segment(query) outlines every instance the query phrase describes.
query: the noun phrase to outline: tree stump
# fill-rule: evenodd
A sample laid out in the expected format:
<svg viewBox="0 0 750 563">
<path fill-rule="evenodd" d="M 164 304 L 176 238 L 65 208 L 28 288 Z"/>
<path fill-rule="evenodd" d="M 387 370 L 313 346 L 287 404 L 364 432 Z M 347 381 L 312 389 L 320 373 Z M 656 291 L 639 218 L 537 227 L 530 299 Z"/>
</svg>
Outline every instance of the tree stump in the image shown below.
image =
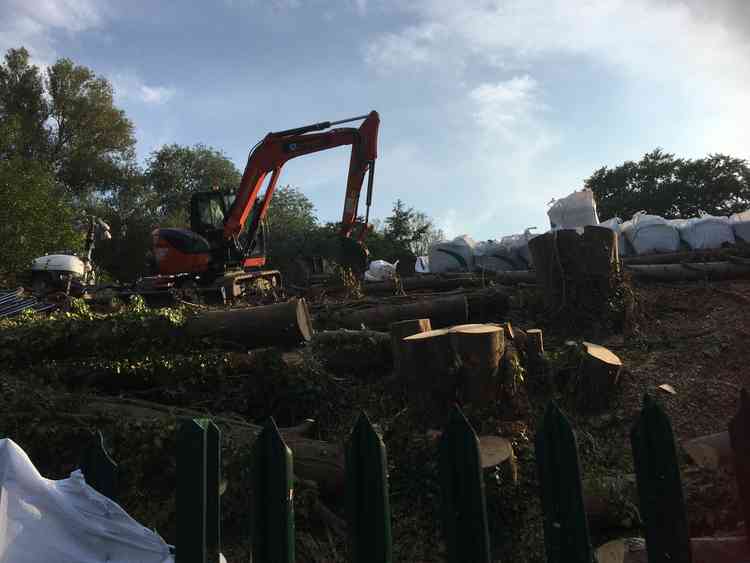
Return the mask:
<svg viewBox="0 0 750 563">
<path fill-rule="evenodd" d="M 458 394 L 462 402 L 478 405 L 484 405 L 493 401 L 496 397 L 499 379 L 498 374 L 499 365 L 505 349 L 504 331 L 501 327 L 490 325 L 461 326 L 451 329 L 454 344 L 462 364 L 458 389 Z"/>
<path fill-rule="evenodd" d="M 683 442 L 682 447 L 694 463 L 700 467 L 714 470 L 731 465 L 733 460 L 733 453 L 729 436 L 729 432 L 725 431 L 719 433 L 702 436 Z"/>
<path fill-rule="evenodd" d="M 582 342 L 581 362 L 576 374 L 574 391 L 576 405 L 579 410 L 590 412 L 601 411 L 607 407 L 618 383 L 622 362 L 615 354 L 605 347 L 587 342 Z"/>
<path fill-rule="evenodd" d="M 403 354 L 401 350 L 403 346 L 402 340 L 406 337 L 423 332 L 427 332 L 432 330 L 430 319 L 414 319 L 395 322 L 390 325 L 390 334 L 394 372 L 397 376 L 400 372 L 400 359 Z"/>
<path fill-rule="evenodd" d="M 577 230 L 565 229 L 551 232 L 535 237 L 529 241 L 529 248 L 532 254 L 538 282 L 544 291 L 544 301 L 548 312 L 556 316 L 560 314 L 574 324 L 580 324 L 594 318 L 601 318 L 607 315 L 608 305 L 615 286 L 615 276 L 619 269 L 617 237 L 614 231 L 604 227 L 586 226 L 581 235 Z"/>
<path fill-rule="evenodd" d="M 460 361 L 451 342 L 451 334 L 449 329 L 438 329 L 413 335 L 403 339 L 401 362 L 401 373 L 405 375 L 405 382 L 409 401 L 414 411 L 423 412 L 429 418 L 427 424 L 431 427 L 442 428 L 448 419 L 451 406 L 455 402 Z"/>
</svg>

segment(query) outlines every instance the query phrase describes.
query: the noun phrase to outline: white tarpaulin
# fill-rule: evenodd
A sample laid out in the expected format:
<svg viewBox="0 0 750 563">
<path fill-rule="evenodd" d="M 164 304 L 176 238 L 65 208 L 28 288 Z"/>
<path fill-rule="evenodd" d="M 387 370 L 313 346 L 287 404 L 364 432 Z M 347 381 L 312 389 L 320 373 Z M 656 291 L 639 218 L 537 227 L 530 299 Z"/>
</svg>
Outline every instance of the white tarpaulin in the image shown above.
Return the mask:
<svg viewBox="0 0 750 563">
<path fill-rule="evenodd" d="M 629 253 L 628 243 L 624 233 L 623 226 L 628 227 L 630 226 L 630 222 L 623 224 L 622 220 L 618 217 L 614 217 L 605 221 L 601 222 L 599 226 L 606 227 L 612 230 L 617 234 L 618 242 L 618 252 L 619 256 L 627 256 Z"/>
<path fill-rule="evenodd" d="M 547 212 L 549 217 L 552 230 L 561 229 L 572 229 L 589 225 L 598 225 L 599 221 L 597 215 L 596 206 L 592 190 L 584 189 L 572 193 L 566 197 L 553 201 L 552 205 Z"/>
<path fill-rule="evenodd" d="M 73 472 L 68 479 L 50 480 L 41 476 L 24 451 L 10 439 L 1 439 L 0 444 L 0 563 L 174 563 L 169 547 L 159 535 L 136 522 L 117 504 L 86 484 L 80 471 Z"/>
</svg>

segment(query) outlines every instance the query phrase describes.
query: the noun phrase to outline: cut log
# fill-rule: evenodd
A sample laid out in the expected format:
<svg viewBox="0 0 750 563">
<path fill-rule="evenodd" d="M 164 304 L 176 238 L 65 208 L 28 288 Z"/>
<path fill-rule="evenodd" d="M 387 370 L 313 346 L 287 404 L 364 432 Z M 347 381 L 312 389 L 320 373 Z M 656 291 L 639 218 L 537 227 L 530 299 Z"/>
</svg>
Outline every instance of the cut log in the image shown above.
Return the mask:
<svg viewBox="0 0 750 563">
<path fill-rule="evenodd" d="M 405 337 L 432 330 L 430 319 L 426 318 L 422 319 L 414 319 L 395 322 L 390 325 L 390 335 L 394 372 L 397 376 L 400 372 L 400 359 L 402 355 L 401 347 L 403 346 L 402 341 Z"/>
<path fill-rule="evenodd" d="M 311 317 L 305 299 L 292 299 L 288 302 L 242 309 L 201 312 L 189 318 L 184 327 L 185 332 L 191 339 L 208 338 L 238 343 L 249 348 L 255 348 L 270 345 L 295 345 L 311 339 L 313 332 Z"/>
<path fill-rule="evenodd" d="M 310 343 L 313 352 L 320 362 L 330 371 L 336 374 L 349 376 L 353 375 L 363 379 L 372 379 L 386 376 L 391 370 L 393 361 L 388 333 L 368 330 L 356 330 L 340 329 L 340 330 L 316 332 Z"/>
<path fill-rule="evenodd" d="M 470 322 L 477 323 L 496 322 L 506 317 L 510 308 L 510 295 L 507 290 L 503 288 L 492 287 L 479 290 L 475 290 L 466 294 L 468 305 L 468 318 Z"/>
<path fill-rule="evenodd" d="M 392 323 L 408 319 L 423 318 L 429 318 L 433 328 L 440 328 L 468 322 L 468 306 L 466 297 L 462 295 L 434 299 L 427 299 L 409 303 L 376 305 L 359 308 L 337 308 L 329 312 L 320 311 L 320 315 L 325 315 L 325 325 L 341 328 L 357 329 L 366 328 L 374 330 L 387 330 Z"/>
<path fill-rule="evenodd" d="M 622 258 L 623 265 L 642 265 L 665 264 L 679 264 L 685 262 L 709 262 L 727 260 L 728 257 L 740 255 L 737 248 L 725 248 L 719 249 L 697 250 L 682 252 L 651 254 L 647 255 L 627 256 Z"/>
<path fill-rule="evenodd" d="M 445 274 L 428 274 L 417 276 L 402 277 L 400 280 L 401 287 L 395 280 L 389 280 L 374 282 L 367 282 L 363 284 L 363 289 L 364 293 L 369 295 L 384 294 L 391 294 L 401 289 L 405 291 L 430 290 L 437 291 L 446 291 L 461 288 L 471 288 L 482 287 L 485 282 L 481 277 L 470 273 L 447 275 Z"/>
<path fill-rule="evenodd" d="M 715 470 L 732 464 L 733 460 L 733 454 L 728 431 L 698 437 L 687 441 L 682 444 L 683 448 L 693 462 L 700 467 Z"/>
<path fill-rule="evenodd" d="M 450 330 L 453 337 L 453 343 L 461 361 L 461 370 L 459 378 L 458 395 L 463 403 L 479 405 L 485 405 L 493 401 L 497 394 L 499 378 L 499 365 L 505 349 L 504 331 L 501 327 L 489 325 L 477 325 L 473 326 L 456 327 Z"/>
<path fill-rule="evenodd" d="M 424 413 L 429 418 L 425 421 L 431 427 L 442 427 L 447 421 L 451 406 L 455 402 L 460 362 L 451 341 L 450 329 L 439 329 L 413 335 L 403 339 L 403 354 L 401 358 L 401 372 L 405 377 L 405 383 L 410 404 L 415 411 Z"/>
<path fill-rule="evenodd" d="M 625 269 L 636 279 L 652 281 L 664 281 L 668 282 L 676 281 L 713 280 L 740 279 L 750 278 L 750 265 L 725 262 L 702 262 L 678 264 L 628 265 Z"/>
<path fill-rule="evenodd" d="M 540 389 L 547 390 L 552 381 L 549 375 L 549 362 L 545 356 L 543 340 L 543 334 L 541 329 L 529 329 L 526 333 L 527 337 L 526 356 L 526 370 L 529 383 Z"/>
<path fill-rule="evenodd" d="M 500 481 L 518 485 L 518 466 L 516 457 L 511 443 L 508 439 L 497 436 L 479 436 L 479 446 L 482 468 L 486 471 L 499 471 Z"/>
<path fill-rule="evenodd" d="M 690 543 L 692 555 L 692 563 L 747 563 L 750 559 L 750 551 L 747 540 L 744 536 L 731 536 L 729 537 L 713 537 L 691 538 Z M 596 549 L 596 560 L 600 563 L 648 563 L 647 550 L 645 542 L 642 538 L 627 538 L 611 541 Z"/>
<path fill-rule="evenodd" d="M 294 472 L 301 478 L 317 482 L 322 489 L 328 492 L 337 493 L 343 490 L 345 468 L 343 448 L 337 444 L 304 437 L 311 425 L 310 421 L 298 426 L 280 429 L 280 433 L 292 451 L 294 458 Z M 107 398 L 92 396 L 81 415 L 93 414 L 101 418 L 110 418 L 114 417 L 126 419 L 140 418 L 144 419 L 163 418 L 200 418 L 206 415 L 201 412 L 178 407 L 172 407 L 141 400 L 118 398 Z M 214 417 L 213 421 L 226 426 L 234 439 L 246 442 L 248 448 L 264 428 L 248 423 L 242 420 Z"/>
<path fill-rule="evenodd" d="M 608 406 L 619 380 L 619 376 L 622 365 L 621 360 L 613 353 L 605 347 L 587 342 L 583 342 L 581 352 L 582 356 L 580 366 L 577 371 L 575 379 L 575 387 L 574 391 L 577 408 L 582 411 L 591 412 L 600 411 Z"/>
</svg>

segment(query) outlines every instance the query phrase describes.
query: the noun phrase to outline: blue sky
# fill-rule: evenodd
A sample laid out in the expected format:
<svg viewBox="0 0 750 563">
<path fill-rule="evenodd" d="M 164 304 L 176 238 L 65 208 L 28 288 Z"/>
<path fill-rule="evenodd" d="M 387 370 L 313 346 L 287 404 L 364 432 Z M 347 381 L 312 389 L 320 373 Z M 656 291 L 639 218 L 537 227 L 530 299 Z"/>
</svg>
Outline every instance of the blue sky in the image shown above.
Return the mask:
<svg viewBox="0 0 750 563">
<path fill-rule="evenodd" d="M 450 235 L 467 233 L 477 239 L 495 238 L 533 226 L 548 229 L 547 202 L 577 189 L 596 168 L 636 158 L 658 146 L 682 156 L 699 157 L 714 151 L 750 158 L 750 2 L 735 0 L 487 0 L 462 2 L 443 0 L 220 0 L 210 1 L 0 0 L 0 50 L 24 44 L 42 66 L 64 55 L 112 80 L 117 101 L 135 123 L 141 159 L 164 143 L 205 144 L 221 150 L 243 169 L 249 149 L 267 132 L 379 110 L 381 123 L 374 203 L 374 217 L 385 217 L 396 197 L 429 214 Z M 280 181 L 300 187 L 314 203 L 322 220 L 340 217 L 348 157 L 347 149 L 338 149 L 289 162 Z"/>
</svg>

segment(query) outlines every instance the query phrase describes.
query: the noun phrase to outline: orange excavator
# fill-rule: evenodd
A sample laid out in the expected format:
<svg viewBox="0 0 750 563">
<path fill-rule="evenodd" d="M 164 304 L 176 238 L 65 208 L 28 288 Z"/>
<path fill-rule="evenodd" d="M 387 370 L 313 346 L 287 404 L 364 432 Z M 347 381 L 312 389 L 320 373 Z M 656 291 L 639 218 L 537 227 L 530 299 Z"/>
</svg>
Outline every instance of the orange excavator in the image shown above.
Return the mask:
<svg viewBox="0 0 750 563">
<path fill-rule="evenodd" d="M 379 118 L 377 112 L 373 111 L 366 115 L 332 122 L 328 121 L 288 130 L 268 133 L 251 151 L 238 190 L 234 195 L 217 191 L 194 193 L 190 202 L 190 229 L 158 228 L 153 231 L 153 254 L 157 276 L 151 279 L 153 289 L 175 288 L 189 291 L 219 289 L 227 300 L 240 296 L 249 284 L 260 278 L 267 280 L 274 286 L 282 284 L 279 271 L 265 269 L 268 234 L 266 217 L 283 165 L 293 158 L 346 145 L 352 146 L 340 233 L 342 242 L 338 260 L 358 271 L 366 269 L 367 253 L 364 243 L 372 198 Z M 355 237 L 360 195 L 366 173 L 368 177 L 365 220 Z M 363 119 L 359 127 L 332 128 L 338 125 Z M 262 195 L 261 189 L 269 173 L 270 178 Z"/>
</svg>

